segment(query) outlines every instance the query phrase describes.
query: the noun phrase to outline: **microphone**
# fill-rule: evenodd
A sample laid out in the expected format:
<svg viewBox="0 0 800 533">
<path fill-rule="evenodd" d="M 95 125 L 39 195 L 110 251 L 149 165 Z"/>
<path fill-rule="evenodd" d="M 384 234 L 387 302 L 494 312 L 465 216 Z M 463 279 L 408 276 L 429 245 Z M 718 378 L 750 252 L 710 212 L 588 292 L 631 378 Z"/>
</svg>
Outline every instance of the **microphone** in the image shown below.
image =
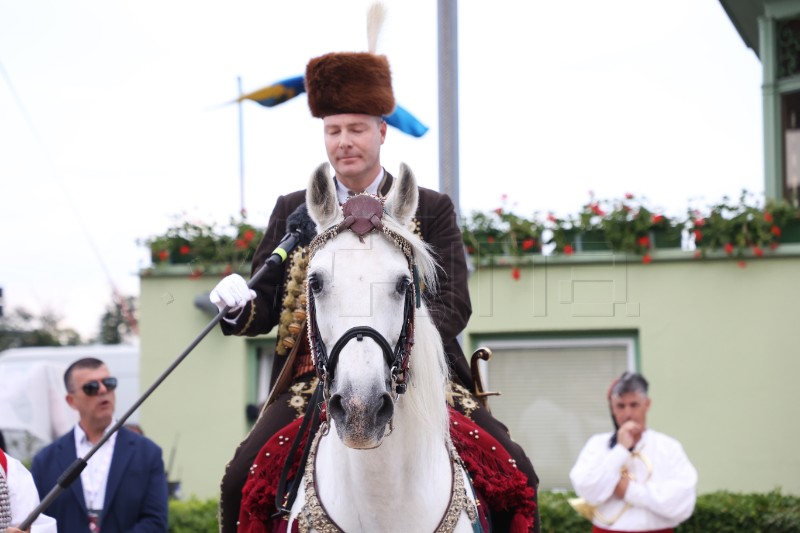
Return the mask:
<svg viewBox="0 0 800 533">
<path fill-rule="evenodd" d="M 278 245 L 270 256 L 265 262 L 265 264 L 277 265 L 283 263 L 291 252 L 298 246 L 307 246 L 316 235 L 316 228 L 315 224 L 308 214 L 306 203 L 302 203 L 291 213 L 287 219 L 287 232 L 281 240 Z"/>
</svg>

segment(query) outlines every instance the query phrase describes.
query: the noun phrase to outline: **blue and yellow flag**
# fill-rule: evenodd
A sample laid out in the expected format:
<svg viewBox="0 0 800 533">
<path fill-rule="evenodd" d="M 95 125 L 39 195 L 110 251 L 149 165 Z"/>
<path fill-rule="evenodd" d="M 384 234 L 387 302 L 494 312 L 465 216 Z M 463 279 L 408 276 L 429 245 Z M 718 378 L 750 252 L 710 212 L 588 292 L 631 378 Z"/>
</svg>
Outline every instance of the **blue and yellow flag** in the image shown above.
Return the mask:
<svg viewBox="0 0 800 533">
<path fill-rule="evenodd" d="M 240 96 L 236 101 L 250 100 L 256 102 L 265 107 L 273 107 L 293 98 L 305 92 L 304 79 L 303 75 L 283 80 L 253 92 Z M 384 118 L 388 124 L 414 137 L 421 137 L 429 130 L 419 120 L 401 106 L 397 105 L 394 112 Z"/>
<path fill-rule="evenodd" d="M 272 107 L 287 101 L 305 92 L 304 79 L 303 75 L 286 79 L 248 94 L 240 96 L 236 101 L 250 100 L 254 101 L 265 107 Z"/>
</svg>

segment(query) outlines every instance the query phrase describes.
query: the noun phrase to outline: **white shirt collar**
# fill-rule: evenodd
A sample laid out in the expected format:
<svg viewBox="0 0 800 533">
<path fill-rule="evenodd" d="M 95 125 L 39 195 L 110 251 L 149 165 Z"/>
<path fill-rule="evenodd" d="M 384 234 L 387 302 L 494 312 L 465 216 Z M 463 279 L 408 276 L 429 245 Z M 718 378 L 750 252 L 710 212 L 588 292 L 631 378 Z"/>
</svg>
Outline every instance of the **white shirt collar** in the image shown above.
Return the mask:
<svg viewBox="0 0 800 533">
<path fill-rule="evenodd" d="M 374 195 L 378 195 L 378 189 L 383 179 L 385 172 L 382 166 L 376 177 L 364 191 Z M 350 192 L 339 180 L 336 180 L 337 194 L 340 204 L 346 201 Z"/>
</svg>

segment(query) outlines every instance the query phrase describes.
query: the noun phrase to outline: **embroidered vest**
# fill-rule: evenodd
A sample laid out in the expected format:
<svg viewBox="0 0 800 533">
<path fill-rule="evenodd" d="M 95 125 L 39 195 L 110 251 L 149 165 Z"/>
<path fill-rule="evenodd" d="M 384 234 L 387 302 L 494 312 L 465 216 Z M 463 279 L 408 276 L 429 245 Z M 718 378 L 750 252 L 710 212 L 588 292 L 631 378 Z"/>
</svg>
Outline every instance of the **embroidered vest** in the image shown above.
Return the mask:
<svg viewBox="0 0 800 533">
<path fill-rule="evenodd" d="M 9 491 L 7 480 L 7 473 L 8 469 L 7 464 L 7 459 L 3 451 L 0 449 L 0 531 L 3 531 L 11 525 L 11 511 Z"/>
</svg>

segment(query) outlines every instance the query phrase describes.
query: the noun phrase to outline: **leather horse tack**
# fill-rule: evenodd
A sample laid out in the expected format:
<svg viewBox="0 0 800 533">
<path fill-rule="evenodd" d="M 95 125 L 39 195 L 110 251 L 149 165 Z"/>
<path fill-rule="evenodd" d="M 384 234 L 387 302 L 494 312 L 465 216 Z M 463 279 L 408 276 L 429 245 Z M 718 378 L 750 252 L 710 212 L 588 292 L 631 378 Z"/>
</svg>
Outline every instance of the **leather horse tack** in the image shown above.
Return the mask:
<svg viewBox="0 0 800 533">
<path fill-rule="evenodd" d="M 381 202 L 371 195 L 359 194 L 348 199 L 342 206 L 344 219 L 338 226 L 338 232 L 349 229 L 359 236 L 362 243 L 363 237 L 374 229 L 379 230 L 384 226 L 382 225 L 383 206 Z"/>
</svg>

